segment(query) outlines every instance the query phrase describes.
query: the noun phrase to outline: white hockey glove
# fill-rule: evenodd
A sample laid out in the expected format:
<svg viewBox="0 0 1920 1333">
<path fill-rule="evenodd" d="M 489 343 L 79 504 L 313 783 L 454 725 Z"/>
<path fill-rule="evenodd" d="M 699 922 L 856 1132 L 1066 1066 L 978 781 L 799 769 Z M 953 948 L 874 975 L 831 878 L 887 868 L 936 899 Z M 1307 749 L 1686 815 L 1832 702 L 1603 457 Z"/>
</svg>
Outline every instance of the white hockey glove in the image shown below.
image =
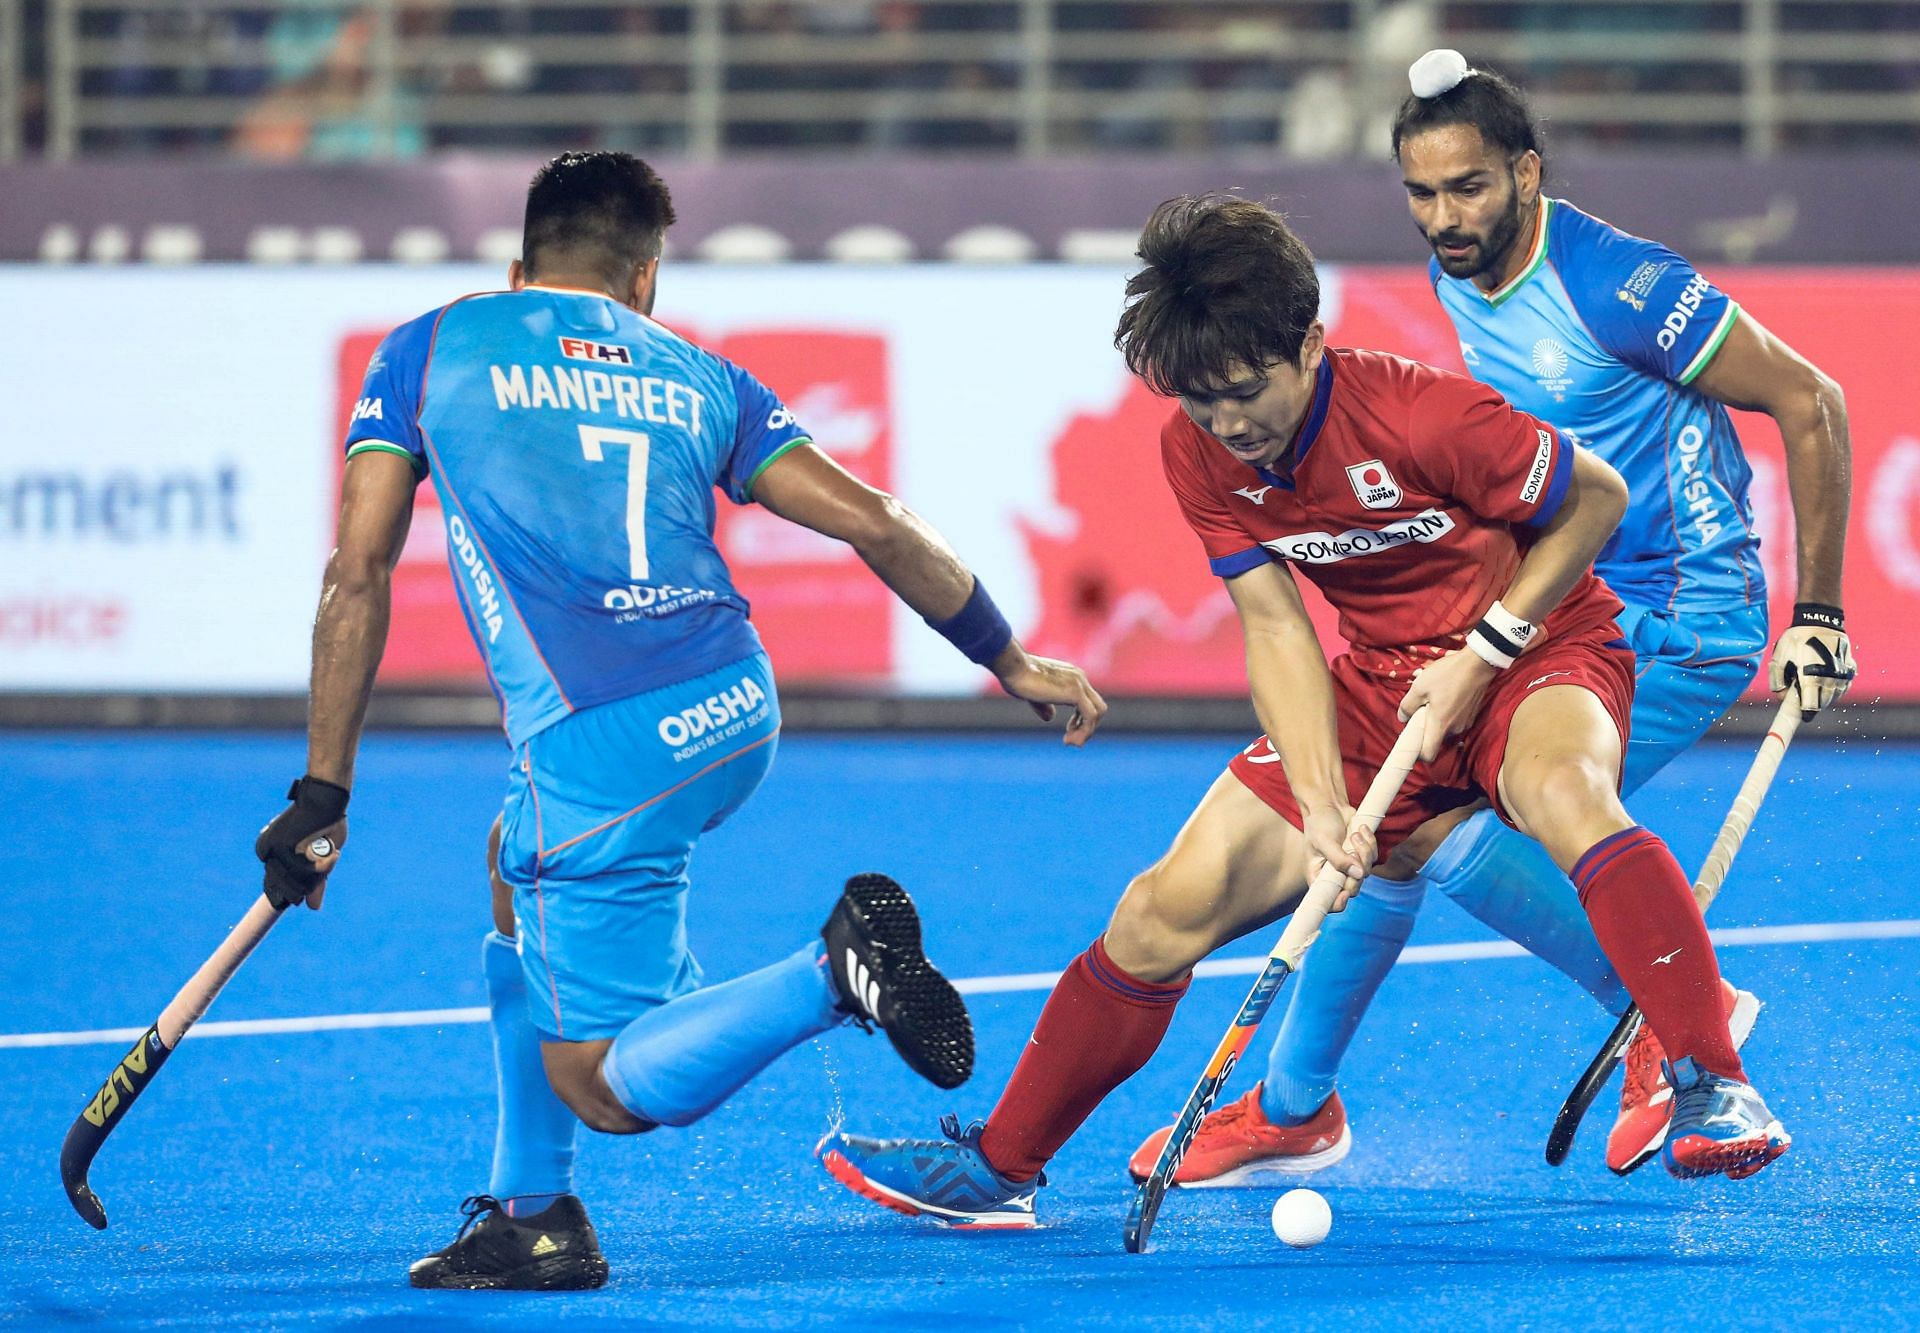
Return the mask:
<svg viewBox="0 0 1920 1333">
<path fill-rule="evenodd" d="M 1841 697 L 1855 678 L 1856 670 L 1841 608 L 1819 604 L 1797 603 L 1792 624 L 1780 637 L 1769 662 L 1769 686 L 1776 694 L 1795 689 L 1800 707 L 1809 713 L 1818 712 Z"/>
</svg>

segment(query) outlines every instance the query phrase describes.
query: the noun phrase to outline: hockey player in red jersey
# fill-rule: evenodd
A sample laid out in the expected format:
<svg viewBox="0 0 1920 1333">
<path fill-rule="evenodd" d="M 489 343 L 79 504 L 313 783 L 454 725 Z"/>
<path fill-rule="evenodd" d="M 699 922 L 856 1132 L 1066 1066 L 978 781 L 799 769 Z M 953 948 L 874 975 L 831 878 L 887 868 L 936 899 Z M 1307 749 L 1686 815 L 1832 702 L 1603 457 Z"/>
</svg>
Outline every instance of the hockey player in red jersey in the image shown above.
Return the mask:
<svg viewBox="0 0 1920 1333">
<path fill-rule="evenodd" d="M 1574 883 L 1603 948 L 1660 1037 L 1674 1068 L 1675 1108 L 1666 1161 L 1675 1175 L 1751 1175 L 1785 1151 L 1790 1140 L 1749 1084 L 1727 1030 L 1717 961 L 1687 879 L 1664 844 L 1624 811 L 1617 790 L 1633 690 L 1634 657 L 1613 619 L 1622 606 L 1590 566 L 1625 511 L 1627 488 L 1608 466 L 1479 383 L 1381 353 L 1326 348 L 1312 258 L 1278 215 L 1246 199 L 1207 196 L 1168 201 L 1149 220 L 1116 340 L 1136 374 L 1179 403 L 1160 440 L 1167 481 L 1241 618 L 1253 701 L 1266 734 L 1231 761 L 1161 860 L 1128 885 L 1105 932 L 1063 973 L 994 1112 L 964 1133 L 950 1117 L 946 1140 L 877 1140 L 838 1131 L 820 1145 L 827 1168 L 849 1188 L 897 1209 L 957 1225 L 1031 1227 L 1039 1171 L 1105 1096 L 1153 1055 L 1199 960 L 1216 948 L 1291 911 L 1323 861 L 1345 872 L 1349 894 L 1378 860 L 1388 878 L 1412 873 L 1427 849 L 1417 830 L 1434 816 L 1480 801 L 1541 843 Z M 1356 803 L 1408 717 L 1427 706 L 1424 752 L 1375 837 L 1349 827 Z M 1336 609 L 1350 648 L 1328 666 L 1294 579 L 1311 579 Z"/>
</svg>

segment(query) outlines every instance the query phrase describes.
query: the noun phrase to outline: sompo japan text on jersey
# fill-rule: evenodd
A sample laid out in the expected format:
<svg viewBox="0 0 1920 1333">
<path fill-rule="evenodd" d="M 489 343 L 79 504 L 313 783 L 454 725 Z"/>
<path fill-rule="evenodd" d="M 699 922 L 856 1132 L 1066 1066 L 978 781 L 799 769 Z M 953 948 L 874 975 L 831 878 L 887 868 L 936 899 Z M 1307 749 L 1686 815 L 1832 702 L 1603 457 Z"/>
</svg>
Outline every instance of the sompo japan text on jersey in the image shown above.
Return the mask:
<svg viewBox="0 0 1920 1333">
<path fill-rule="evenodd" d="M 1317 585 L 1340 615 L 1340 626 L 1361 666 L 1388 674 L 1453 645 L 1506 590 L 1535 530 L 1548 524 L 1563 502 L 1572 478 L 1573 452 L 1552 426 L 1513 408 L 1482 383 L 1372 350 L 1328 349 L 1285 474 L 1240 462 L 1178 409 L 1162 431 L 1163 465 L 1186 520 L 1200 537 L 1214 573 L 1231 578 L 1268 561 L 1282 561 Z M 1619 600 L 1588 571 L 1546 619 L 1549 636 L 1567 636 L 1607 624 L 1620 608 Z"/>
</svg>

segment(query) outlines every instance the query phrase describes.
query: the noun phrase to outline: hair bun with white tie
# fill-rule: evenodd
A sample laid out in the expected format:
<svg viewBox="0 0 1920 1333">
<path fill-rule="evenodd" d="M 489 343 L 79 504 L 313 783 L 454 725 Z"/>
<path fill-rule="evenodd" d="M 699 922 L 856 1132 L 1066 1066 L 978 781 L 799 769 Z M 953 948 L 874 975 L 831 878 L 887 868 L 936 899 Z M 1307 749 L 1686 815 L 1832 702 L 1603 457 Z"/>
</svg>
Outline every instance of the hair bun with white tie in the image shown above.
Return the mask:
<svg viewBox="0 0 1920 1333">
<path fill-rule="evenodd" d="M 1409 67 L 1409 79 L 1413 95 L 1422 99 L 1437 97 L 1457 86 L 1473 72 L 1463 55 L 1455 50 L 1442 48 L 1428 51 Z"/>
</svg>

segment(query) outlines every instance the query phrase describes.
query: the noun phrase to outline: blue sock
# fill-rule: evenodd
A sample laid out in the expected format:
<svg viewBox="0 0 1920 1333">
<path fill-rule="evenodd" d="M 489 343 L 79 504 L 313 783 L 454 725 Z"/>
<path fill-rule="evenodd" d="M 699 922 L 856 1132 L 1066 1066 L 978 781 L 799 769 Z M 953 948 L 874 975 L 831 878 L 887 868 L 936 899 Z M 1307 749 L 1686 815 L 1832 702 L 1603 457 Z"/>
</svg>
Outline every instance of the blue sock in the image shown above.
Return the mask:
<svg viewBox="0 0 1920 1333">
<path fill-rule="evenodd" d="M 1501 823 L 1490 809 L 1478 813 L 1451 833 L 1422 870 L 1431 883 L 1478 919 L 1579 983 L 1609 1014 L 1622 1015 L 1633 1001 L 1602 950 L 1572 885 L 1538 843 Z"/>
<path fill-rule="evenodd" d="M 1411 934 L 1426 889 L 1424 875 L 1400 883 L 1369 876 L 1359 894 L 1337 915 L 1329 918 L 1293 986 L 1285 1016 L 1271 1051 L 1261 1099 L 1262 1110 L 1274 1124 L 1299 1124 L 1311 1118 L 1331 1096 L 1339 1065 L 1369 1004 Z"/>
<path fill-rule="evenodd" d="M 786 1050 L 845 1021 L 846 1015 L 835 1010 L 836 996 L 822 963 L 823 946 L 817 939 L 782 962 L 729 981 L 691 992 L 647 1012 L 626 1027 L 614 1041 L 600 1069 L 613 1095 L 635 1116 L 664 1125 L 684 1126 L 703 1118 Z"/>
<path fill-rule="evenodd" d="M 550 1088 L 542 1062 L 539 1034 L 529 1016 L 524 974 L 512 939 L 490 931 L 483 943 L 483 965 L 487 986 L 498 1093 L 498 1125 L 489 1192 L 507 1204 L 510 1216 L 538 1212 L 559 1195 L 571 1192 L 575 1136 L 579 1121 Z"/>
</svg>

